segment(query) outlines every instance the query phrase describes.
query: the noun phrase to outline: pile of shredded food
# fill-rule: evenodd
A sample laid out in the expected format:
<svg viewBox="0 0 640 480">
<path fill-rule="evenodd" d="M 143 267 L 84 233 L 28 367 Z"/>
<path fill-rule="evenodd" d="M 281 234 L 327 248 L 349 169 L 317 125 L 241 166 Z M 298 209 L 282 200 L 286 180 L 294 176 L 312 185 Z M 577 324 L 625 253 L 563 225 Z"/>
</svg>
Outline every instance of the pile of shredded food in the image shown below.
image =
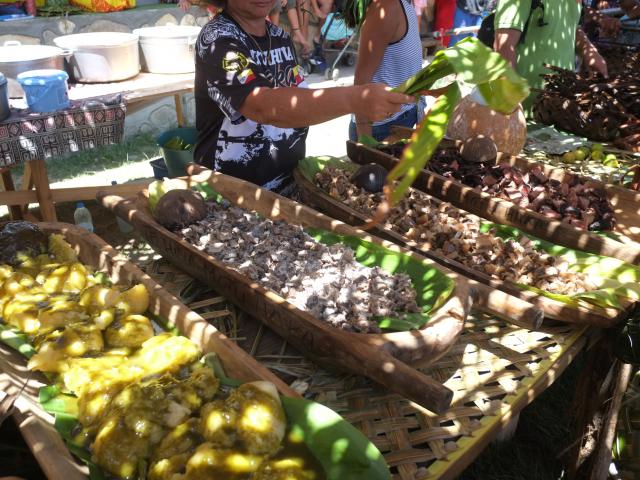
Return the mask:
<svg viewBox="0 0 640 480">
<path fill-rule="evenodd" d="M 181 235 L 192 244 L 220 261 L 280 295 L 295 306 L 336 327 L 349 331 L 364 333 L 376 333 L 380 331 L 376 318 L 383 317 L 402 317 L 410 313 L 417 313 L 421 311 L 416 301 L 416 292 L 409 277 L 405 274 L 390 274 L 377 267 L 373 268 L 365 267 L 355 260 L 353 250 L 346 246 L 338 244 L 328 246 L 315 240 L 300 227 L 283 222 L 264 219 L 255 213 L 225 203 L 209 203 L 209 215 L 204 219 L 181 230 Z"/>
</svg>

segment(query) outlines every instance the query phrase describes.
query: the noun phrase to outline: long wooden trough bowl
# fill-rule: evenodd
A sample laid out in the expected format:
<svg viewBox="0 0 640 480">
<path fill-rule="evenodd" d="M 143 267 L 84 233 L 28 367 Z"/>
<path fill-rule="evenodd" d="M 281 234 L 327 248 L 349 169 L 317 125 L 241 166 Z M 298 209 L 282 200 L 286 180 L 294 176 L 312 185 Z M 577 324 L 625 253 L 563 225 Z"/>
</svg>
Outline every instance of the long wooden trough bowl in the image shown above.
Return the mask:
<svg viewBox="0 0 640 480">
<path fill-rule="evenodd" d="M 501 310 L 500 305 L 493 305 L 499 299 L 490 293 L 493 288 L 540 308 L 548 318 L 569 323 L 586 324 L 602 327 L 609 327 L 617 323 L 629 313 L 634 304 L 629 301 L 625 311 L 606 309 L 593 305 L 571 307 L 561 302 L 519 288 L 513 283 L 499 280 L 455 260 L 449 259 L 425 247 L 424 243 L 416 242 L 393 230 L 382 225 L 378 225 L 369 231 L 380 237 L 417 252 L 449 268 L 483 284 L 484 290 L 479 292 L 479 298 L 486 298 L 486 302 L 476 301 L 476 307 L 484 306 L 490 311 Z M 352 225 L 362 225 L 371 219 L 371 218 L 329 195 L 307 178 L 300 169 L 295 169 L 294 176 L 304 202 L 332 217 Z M 495 315 L 517 324 L 508 307 Z M 424 194 L 436 205 L 444 202 L 430 195 Z M 458 209 L 462 215 L 469 215 L 465 210 Z M 511 309 L 515 308 L 512 302 Z"/>
<path fill-rule="evenodd" d="M 299 397 L 297 393 L 204 319 L 184 305 L 175 297 L 97 236 L 77 226 L 61 223 L 38 223 L 39 227 L 47 234 L 62 234 L 77 252 L 81 262 L 107 274 L 113 283 L 129 285 L 140 283 L 146 285 L 150 298 L 149 312 L 177 327 L 180 332 L 192 340 L 205 353 L 215 352 L 220 359 L 227 374 L 232 378 L 245 381 L 266 380 L 275 384 L 281 394 L 291 397 Z M 2 372 L 7 373 L 16 389 L 27 383 L 27 387 L 22 393 L 20 405 L 28 407 L 18 409 L 14 414 L 20 430 L 47 478 L 54 480 L 78 480 L 87 478 L 86 472 L 71 455 L 52 425 L 52 418 L 40 408 L 37 398 L 37 389 L 39 385 L 50 383 L 42 374 L 29 372 L 26 367 L 26 359 L 17 352 L 4 347 L 0 348 L 0 364 Z"/>
<path fill-rule="evenodd" d="M 453 392 L 413 367 L 430 365 L 447 352 L 454 343 L 462 330 L 476 293 L 471 281 L 393 244 L 375 238 L 309 208 L 244 181 L 200 168 L 199 174 L 182 179 L 185 189 L 204 181 L 233 204 L 256 212 L 266 218 L 285 221 L 306 227 L 313 227 L 343 235 L 357 236 L 411 256 L 424 264 L 437 267 L 455 281 L 455 289 L 450 298 L 421 330 L 378 334 L 363 334 L 344 331 L 331 326 L 294 306 L 278 295 L 266 289 L 159 225 L 150 213 L 146 192 L 141 192 L 137 199 L 124 199 L 117 196 L 97 195 L 104 205 L 135 226 L 156 251 L 194 277 L 209 285 L 268 326 L 316 362 L 330 368 L 345 370 L 366 376 L 432 411 L 441 412 L 450 405 Z M 532 315 L 537 318 L 542 312 L 531 306 Z"/>
<path fill-rule="evenodd" d="M 513 226 L 542 239 L 547 240 L 555 244 L 612 257 L 640 266 L 640 245 L 627 237 L 622 242 L 548 218 L 532 210 L 526 209 L 508 201 L 474 189 L 456 180 L 449 179 L 423 168 L 414 183 L 414 187 L 469 212 L 497 223 Z M 615 209 L 616 218 L 625 226 L 618 226 L 618 231 L 624 235 L 635 232 L 637 237 L 638 231 L 635 226 L 640 220 L 631 220 L 634 216 L 638 217 L 640 203 L 632 204 L 640 200 L 640 195 L 632 194 L 622 194 L 619 187 L 605 186 Z M 347 153 L 350 159 L 358 164 L 377 163 L 390 170 L 400 161 L 394 156 L 352 141 L 347 141 Z M 525 160 L 499 154 L 496 162 L 508 162 L 521 166 L 525 165 Z M 395 132 L 403 132 L 400 128 Z"/>
</svg>

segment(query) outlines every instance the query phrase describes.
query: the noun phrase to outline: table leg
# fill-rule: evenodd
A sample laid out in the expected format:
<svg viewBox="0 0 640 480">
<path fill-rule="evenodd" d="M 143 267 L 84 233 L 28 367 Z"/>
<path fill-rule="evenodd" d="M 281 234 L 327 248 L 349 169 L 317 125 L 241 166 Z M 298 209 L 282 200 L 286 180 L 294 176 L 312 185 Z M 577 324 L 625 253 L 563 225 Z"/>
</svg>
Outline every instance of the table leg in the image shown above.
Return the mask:
<svg viewBox="0 0 640 480">
<path fill-rule="evenodd" d="M 31 166 L 30 162 L 24 163 L 24 169 L 23 173 L 21 189 L 27 191 L 33 189 L 33 178 L 31 172 Z M 21 207 L 23 215 L 28 212 L 28 205 L 24 205 Z"/>
<path fill-rule="evenodd" d="M 185 124 L 183 111 L 182 104 L 182 99 L 181 94 L 175 94 L 174 97 L 176 113 L 177 119 L 178 127 L 184 127 Z"/>
<path fill-rule="evenodd" d="M 13 179 L 9 168 L 1 171 L 0 177 L 0 181 L 3 190 L 7 192 L 15 190 Z M 13 205 L 9 206 L 10 218 L 13 220 L 23 220 L 22 210 L 19 206 Z"/>
<path fill-rule="evenodd" d="M 57 221 L 57 217 L 47 174 L 45 162 L 43 159 L 39 159 L 30 161 L 31 167 L 31 173 L 37 196 L 40 207 L 40 210 L 43 220 L 47 222 L 53 222 Z"/>
</svg>

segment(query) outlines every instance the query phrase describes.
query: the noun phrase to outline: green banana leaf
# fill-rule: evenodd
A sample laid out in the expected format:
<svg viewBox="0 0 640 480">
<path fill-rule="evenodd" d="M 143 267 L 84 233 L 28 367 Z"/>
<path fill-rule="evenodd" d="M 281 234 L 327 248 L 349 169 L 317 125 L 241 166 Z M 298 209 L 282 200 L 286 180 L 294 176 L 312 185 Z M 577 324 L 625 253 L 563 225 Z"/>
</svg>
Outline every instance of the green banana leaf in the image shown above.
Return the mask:
<svg viewBox="0 0 640 480">
<path fill-rule="evenodd" d="M 614 258 L 572 249 L 567 247 L 556 245 L 548 241 L 534 237 L 514 227 L 496 224 L 489 222 L 483 222 L 481 230 L 485 233 L 492 229 L 499 238 L 517 240 L 524 237 L 529 239 L 535 248 L 565 259 L 570 265 L 570 271 L 587 274 L 589 278 L 598 288 L 591 291 L 569 295 L 555 294 L 530 286 L 519 284 L 519 287 L 568 305 L 577 306 L 580 301 L 595 305 L 604 308 L 611 308 L 622 310 L 621 299 L 640 300 L 640 267 L 625 262 Z"/>
<path fill-rule="evenodd" d="M 475 38 L 466 38 L 453 46 L 438 52 L 433 61 L 414 76 L 393 90 L 411 95 L 432 94 L 442 94 L 417 128 L 400 161 L 390 173 L 385 190 L 387 201 L 380 205 L 373 223 L 377 223 L 383 219 L 390 207 L 402 198 L 411 184 L 415 181 L 420 170 L 424 168 L 444 136 L 450 119 L 461 95 L 458 83 L 473 84 L 490 108 L 506 114 L 514 111 L 530 92 L 527 81 L 518 75 L 501 55 L 491 50 Z M 436 82 L 452 74 L 456 74 L 456 80 L 437 92 L 429 92 Z"/>
<path fill-rule="evenodd" d="M 490 49 L 475 38 L 470 37 L 462 40 L 451 47 L 438 51 L 433 61 L 419 72 L 393 90 L 411 95 L 419 95 L 433 86 L 436 81 L 455 73 L 457 82 L 475 85 L 490 108 L 499 112 L 507 114 L 512 112 L 530 93 L 527 81 L 519 76 L 502 56 Z"/>
<path fill-rule="evenodd" d="M 454 82 L 447 89 L 445 94 L 439 97 L 434 105 L 419 127 L 417 132 L 412 136 L 411 143 L 405 148 L 401 161 L 389 172 L 385 189 L 391 205 L 395 205 L 400 199 L 404 197 L 409 187 L 413 184 L 419 173 L 426 165 L 444 136 L 450 119 L 461 95 L 458 85 Z M 397 185 L 393 184 L 398 181 Z"/>
<path fill-rule="evenodd" d="M 314 156 L 310 157 L 306 157 L 299 162 L 297 167 L 304 177 L 311 182 L 314 182 L 314 176 L 328 166 L 330 166 L 349 172 L 355 172 L 359 167 L 358 165 L 346 158 L 327 156 Z"/>
<path fill-rule="evenodd" d="M 36 353 L 34 348 L 28 341 L 28 336 L 20 331 L 1 322 L 0 323 L 0 341 L 17 351 L 27 358 L 31 358 Z"/>
<path fill-rule="evenodd" d="M 327 245 L 340 243 L 349 247 L 354 250 L 356 260 L 363 265 L 371 268 L 377 266 L 389 273 L 404 273 L 410 277 L 417 294 L 417 303 L 422 309 L 422 313 L 408 315 L 399 318 L 387 317 L 376 319 L 381 328 L 403 331 L 419 328 L 428 323 L 430 316 L 447 301 L 455 288 L 455 282 L 435 267 L 426 265 L 421 261 L 403 253 L 394 251 L 354 236 L 344 236 L 318 229 L 307 228 L 306 231 L 316 240 Z"/>
</svg>

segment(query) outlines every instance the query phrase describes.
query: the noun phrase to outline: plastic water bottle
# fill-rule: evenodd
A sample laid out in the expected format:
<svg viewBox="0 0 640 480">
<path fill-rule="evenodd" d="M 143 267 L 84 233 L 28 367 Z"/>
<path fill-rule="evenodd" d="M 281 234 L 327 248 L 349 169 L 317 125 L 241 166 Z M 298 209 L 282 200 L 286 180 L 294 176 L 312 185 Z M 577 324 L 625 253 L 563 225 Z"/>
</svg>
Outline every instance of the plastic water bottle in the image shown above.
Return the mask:
<svg viewBox="0 0 640 480">
<path fill-rule="evenodd" d="M 130 224 L 118 216 L 116 216 L 116 220 L 118 225 L 119 230 L 124 234 L 130 234 L 134 229 L 134 227 Z M 113 185 L 117 185 L 117 181 L 112 181 L 111 184 Z"/>
<path fill-rule="evenodd" d="M 89 211 L 85 206 L 83 202 L 77 202 L 76 207 L 74 214 L 74 220 L 75 224 L 91 232 L 95 231 L 94 230 L 94 226 L 92 221 L 92 217 Z"/>
</svg>

